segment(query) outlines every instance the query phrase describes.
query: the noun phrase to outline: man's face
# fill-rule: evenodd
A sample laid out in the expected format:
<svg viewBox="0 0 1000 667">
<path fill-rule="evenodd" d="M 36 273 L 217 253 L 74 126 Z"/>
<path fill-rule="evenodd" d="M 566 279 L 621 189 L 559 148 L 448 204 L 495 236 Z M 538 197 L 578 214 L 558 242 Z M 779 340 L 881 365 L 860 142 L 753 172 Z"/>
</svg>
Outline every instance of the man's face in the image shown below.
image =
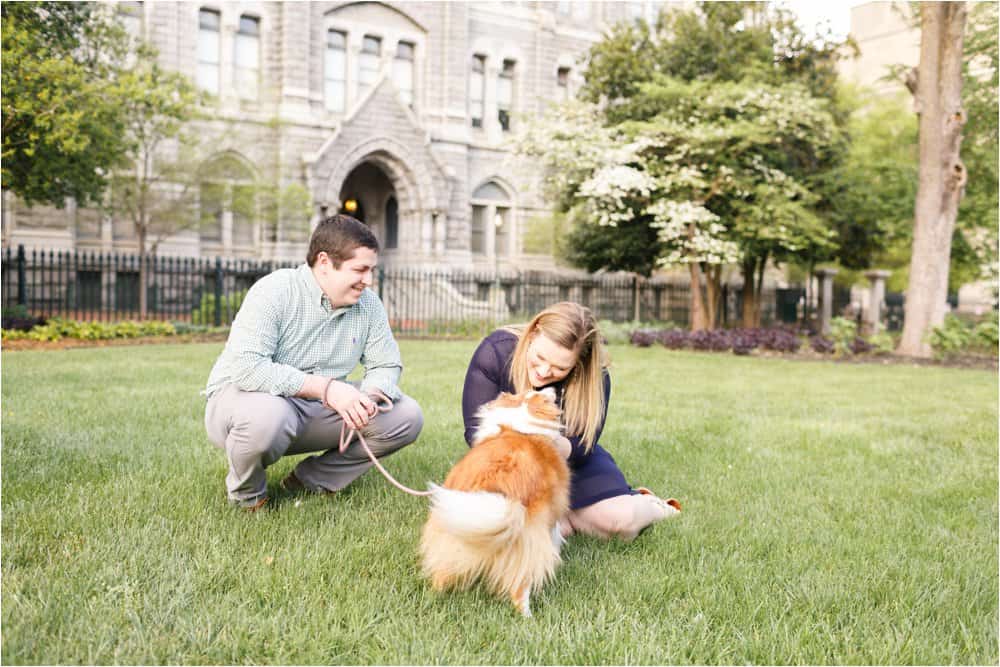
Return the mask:
<svg viewBox="0 0 1000 667">
<path fill-rule="evenodd" d="M 358 302 L 363 291 L 373 284 L 373 271 L 377 264 L 377 254 L 372 248 L 358 247 L 350 258 L 342 262 L 339 268 L 335 268 L 329 256 L 323 252 L 319 253 L 313 270 L 319 284 L 334 308 L 354 305 Z"/>
</svg>

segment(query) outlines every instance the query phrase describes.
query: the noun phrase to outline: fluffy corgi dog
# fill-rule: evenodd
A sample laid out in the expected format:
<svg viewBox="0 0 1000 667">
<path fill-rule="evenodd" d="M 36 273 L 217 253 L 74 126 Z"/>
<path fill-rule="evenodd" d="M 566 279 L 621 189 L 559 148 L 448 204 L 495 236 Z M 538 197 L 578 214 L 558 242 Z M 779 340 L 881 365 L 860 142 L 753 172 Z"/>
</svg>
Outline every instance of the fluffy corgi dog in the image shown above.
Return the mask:
<svg viewBox="0 0 1000 667">
<path fill-rule="evenodd" d="M 423 570 L 435 590 L 464 589 L 480 579 L 496 594 L 510 599 L 524 616 L 531 616 L 529 596 L 552 577 L 559 562 L 562 541 L 557 522 L 568 511 L 570 473 L 566 462 L 557 451 L 554 439 L 561 434 L 560 410 L 555 403 L 555 394 L 551 389 L 515 395 L 504 393 L 478 411 L 479 424 L 471 450 L 453 467 L 442 486 L 432 485 L 430 515 L 424 527 L 420 546 Z"/>
</svg>

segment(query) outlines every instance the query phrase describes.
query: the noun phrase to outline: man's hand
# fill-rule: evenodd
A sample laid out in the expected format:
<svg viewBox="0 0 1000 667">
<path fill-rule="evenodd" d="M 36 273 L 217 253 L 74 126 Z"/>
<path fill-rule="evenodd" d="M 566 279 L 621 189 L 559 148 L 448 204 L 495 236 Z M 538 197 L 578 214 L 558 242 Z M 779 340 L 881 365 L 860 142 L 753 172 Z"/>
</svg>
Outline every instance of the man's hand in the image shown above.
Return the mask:
<svg viewBox="0 0 1000 667">
<path fill-rule="evenodd" d="M 572 451 L 572 447 L 570 442 L 566 437 L 559 435 L 554 439 L 554 443 L 559 454 L 563 459 L 568 459 Z"/>
<path fill-rule="evenodd" d="M 333 381 L 327 389 L 325 399 L 327 404 L 335 409 L 348 427 L 358 430 L 368 424 L 377 411 L 377 406 L 370 396 L 364 393 L 349 383 L 337 381 Z"/>
</svg>

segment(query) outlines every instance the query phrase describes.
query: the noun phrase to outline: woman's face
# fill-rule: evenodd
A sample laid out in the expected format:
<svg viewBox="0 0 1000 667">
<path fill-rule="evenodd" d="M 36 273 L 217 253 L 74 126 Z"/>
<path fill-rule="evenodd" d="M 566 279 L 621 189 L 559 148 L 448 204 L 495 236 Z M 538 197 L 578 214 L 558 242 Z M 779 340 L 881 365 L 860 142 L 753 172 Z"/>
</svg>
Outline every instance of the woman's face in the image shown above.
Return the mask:
<svg viewBox="0 0 1000 667">
<path fill-rule="evenodd" d="M 555 343 L 539 331 L 530 340 L 527 350 L 527 367 L 530 384 L 536 389 L 562 380 L 567 377 L 577 363 L 577 354 L 573 351 Z"/>
</svg>

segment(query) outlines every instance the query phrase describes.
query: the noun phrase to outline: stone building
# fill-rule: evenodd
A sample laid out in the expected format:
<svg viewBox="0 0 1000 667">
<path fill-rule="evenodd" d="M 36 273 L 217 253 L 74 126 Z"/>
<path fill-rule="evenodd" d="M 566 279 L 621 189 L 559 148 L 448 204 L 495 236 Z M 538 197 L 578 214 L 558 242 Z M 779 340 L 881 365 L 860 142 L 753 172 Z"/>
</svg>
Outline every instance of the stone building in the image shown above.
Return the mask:
<svg viewBox="0 0 1000 667">
<path fill-rule="evenodd" d="M 219 2 L 150 1 L 116 3 L 115 10 L 130 32 L 153 43 L 163 65 L 184 73 L 214 97 L 207 120 L 198 129 L 199 218 L 211 224 L 171 235 L 158 248 L 159 255 L 247 257 L 284 260 L 302 258 L 310 228 L 325 214 L 347 210 L 372 225 L 382 242 L 386 265 L 487 268 L 552 266 L 549 208 L 538 191 L 538 174 L 510 159 L 509 141 L 527 116 L 541 112 L 548 103 L 570 96 L 581 83 L 580 57 L 615 22 L 655 17 L 663 2 L 522 1 L 518 2 Z M 133 252 L 137 243 L 130 223 L 67 204 L 66 209 L 27 208 L 6 192 L 3 209 L 3 245 Z M 241 214 L 233 203 L 242 190 L 261 183 L 305 187 L 313 203 L 311 216 Z"/>
</svg>

